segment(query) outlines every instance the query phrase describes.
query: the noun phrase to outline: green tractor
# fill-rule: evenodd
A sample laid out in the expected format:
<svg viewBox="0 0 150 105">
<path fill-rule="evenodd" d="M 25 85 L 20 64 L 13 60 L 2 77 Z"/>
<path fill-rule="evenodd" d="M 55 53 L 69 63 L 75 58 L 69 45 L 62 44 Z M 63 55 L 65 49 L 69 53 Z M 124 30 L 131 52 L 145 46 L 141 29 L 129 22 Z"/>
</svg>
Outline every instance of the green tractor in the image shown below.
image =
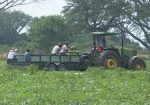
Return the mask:
<svg viewBox="0 0 150 105">
<path fill-rule="evenodd" d="M 122 43 L 120 48 L 114 47 L 107 47 L 105 38 L 106 36 L 110 36 L 117 35 L 117 33 L 103 32 L 92 32 L 93 38 L 93 48 L 91 52 L 90 53 L 86 53 L 88 56 L 87 61 L 86 61 L 88 65 L 91 65 L 104 67 L 106 68 L 113 69 L 117 67 L 124 67 L 129 69 L 138 70 L 145 70 L 146 66 L 145 61 L 140 58 L 136 56 L 137 53 L 138 52 L 132 49 L 124 48 L 124 41 L 122 37 Z"/>
</svg>

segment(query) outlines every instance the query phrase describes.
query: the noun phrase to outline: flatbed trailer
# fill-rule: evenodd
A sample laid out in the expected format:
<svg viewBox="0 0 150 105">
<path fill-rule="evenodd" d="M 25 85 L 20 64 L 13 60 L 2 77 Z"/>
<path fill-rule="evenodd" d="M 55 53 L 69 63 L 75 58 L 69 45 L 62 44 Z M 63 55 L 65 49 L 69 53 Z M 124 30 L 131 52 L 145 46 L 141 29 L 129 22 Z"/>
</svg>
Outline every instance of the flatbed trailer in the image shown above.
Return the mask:
<svg viewBox="0 0 150 105">
<path fill-rule="evenodd" d="M 49 70 L 50 71 L 59 70 L 57 71 L 73 70 L 78 70 L 83 71 L 87 69 L 87 66 L 85 62 L 85 56 L 81 55 L 32 55 L 31 57 L 31 61 L 29 62 L 25 62 L 25 58 L 24 55 L 16 55 L 16 60 L 14 60 L 11 64 L 11 65 L 26 66 L 30 65 L 32 64 L 37 65 L 41 68 L 45 68 Z"/>
</svg>

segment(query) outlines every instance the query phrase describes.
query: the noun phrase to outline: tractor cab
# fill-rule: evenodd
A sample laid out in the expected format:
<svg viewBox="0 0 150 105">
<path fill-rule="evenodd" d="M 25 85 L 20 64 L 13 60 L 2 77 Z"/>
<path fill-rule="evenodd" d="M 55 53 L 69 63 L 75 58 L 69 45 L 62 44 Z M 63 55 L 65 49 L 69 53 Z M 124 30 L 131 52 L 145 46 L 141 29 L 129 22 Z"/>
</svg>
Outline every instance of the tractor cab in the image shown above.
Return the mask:
<svg viewBox="0 0 150 105">
<path fill-rule="evenodd" d="M 108 36 L 112 36 L 117 35 L 117 33 L 105 32 L 92 32 L 93 38 L 93 44 L 94 50 L 98 50 L 96 51 L 101 52 L 104 50 L 102 49 L 107 49 L 108 48 L 107 45 L 105 37 Z"/>
</svg>

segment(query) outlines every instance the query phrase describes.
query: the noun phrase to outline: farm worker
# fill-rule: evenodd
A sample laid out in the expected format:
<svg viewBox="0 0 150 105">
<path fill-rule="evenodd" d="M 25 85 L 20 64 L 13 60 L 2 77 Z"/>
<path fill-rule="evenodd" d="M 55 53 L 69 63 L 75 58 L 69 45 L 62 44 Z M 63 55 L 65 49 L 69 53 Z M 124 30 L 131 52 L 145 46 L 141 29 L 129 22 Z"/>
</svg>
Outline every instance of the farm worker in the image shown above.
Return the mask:
<svg viewBox="0 0 150 105">
<path fill-rule="evenodd" d="M 68 43 L 66 41 L 65 43 L 62 47 L 60 53 L 62 55 L 64 55 L 68 50 Z"/>
<path fill-rule="evenodd" d="M 8 54 L 7 59 L 7 64 L 13 63 L 16 59 L 16 53 L 17 49 L 13 48 L 12 47 Z"/>
<path fill-rule="evenodd" d="M 59 44 L 54 46 L 54 48 L 53 48 L 51 53 L 52 55 L 56 55 L 60 53 L 60 50 L 62 46 L 60 42 Z"/>
<path fill-rule="evenodd" d="M 24 55 L 25 57 L 25 62 L 30 63 L 32 54 L 31 55 L 30 49 L 27 49 L 27 50 Z"/>
<path fill-rule="evenodd" d="M 99 35 L 101 36 L 97 36 L 97 40 L 98 44 L 97 48 L 98 52 L 102 52 L 103 50 L 106 46 L 105 42 L 105 38 L 104 35 Z"/>
</svg>

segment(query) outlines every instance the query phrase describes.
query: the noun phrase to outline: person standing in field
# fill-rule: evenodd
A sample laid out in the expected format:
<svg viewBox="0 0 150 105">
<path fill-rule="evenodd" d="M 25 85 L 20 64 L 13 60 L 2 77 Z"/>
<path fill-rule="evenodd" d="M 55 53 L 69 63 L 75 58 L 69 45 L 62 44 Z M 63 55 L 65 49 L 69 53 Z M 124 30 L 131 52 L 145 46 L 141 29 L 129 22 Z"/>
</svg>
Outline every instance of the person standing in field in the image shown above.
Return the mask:
<svg viewBox="0 0 150 105">
<path fill-rule="evenodd" d="M 16 59 L 17 61 L 16 57 L 16 53 L 17 49 L 13 48 L 12 47 L 7 56 L 7 64 L 10 64 L 13 63 Z"/>
<path fill-rule="evenodd" d="M 60 50 L 62 46 L 60 42 L 57 46 L 56 44 L 52 50 L 51 54 L 54 55 L 60 54 Z"/>
<path fill-rule="evenodd" d="M 60 53 L 61 55 L 65 55 L 65 54 L 68 50 L 68 42 L 66 42 L 62 47 Z"/>
<path fill-rule="evenodd" d="M 30 63 L 32 54 L 31 55 L 30 49 L 27 49 L 27 50 L 24 55 L 25 57 L 25 61 L 26 63 Z"/>
</svg>

